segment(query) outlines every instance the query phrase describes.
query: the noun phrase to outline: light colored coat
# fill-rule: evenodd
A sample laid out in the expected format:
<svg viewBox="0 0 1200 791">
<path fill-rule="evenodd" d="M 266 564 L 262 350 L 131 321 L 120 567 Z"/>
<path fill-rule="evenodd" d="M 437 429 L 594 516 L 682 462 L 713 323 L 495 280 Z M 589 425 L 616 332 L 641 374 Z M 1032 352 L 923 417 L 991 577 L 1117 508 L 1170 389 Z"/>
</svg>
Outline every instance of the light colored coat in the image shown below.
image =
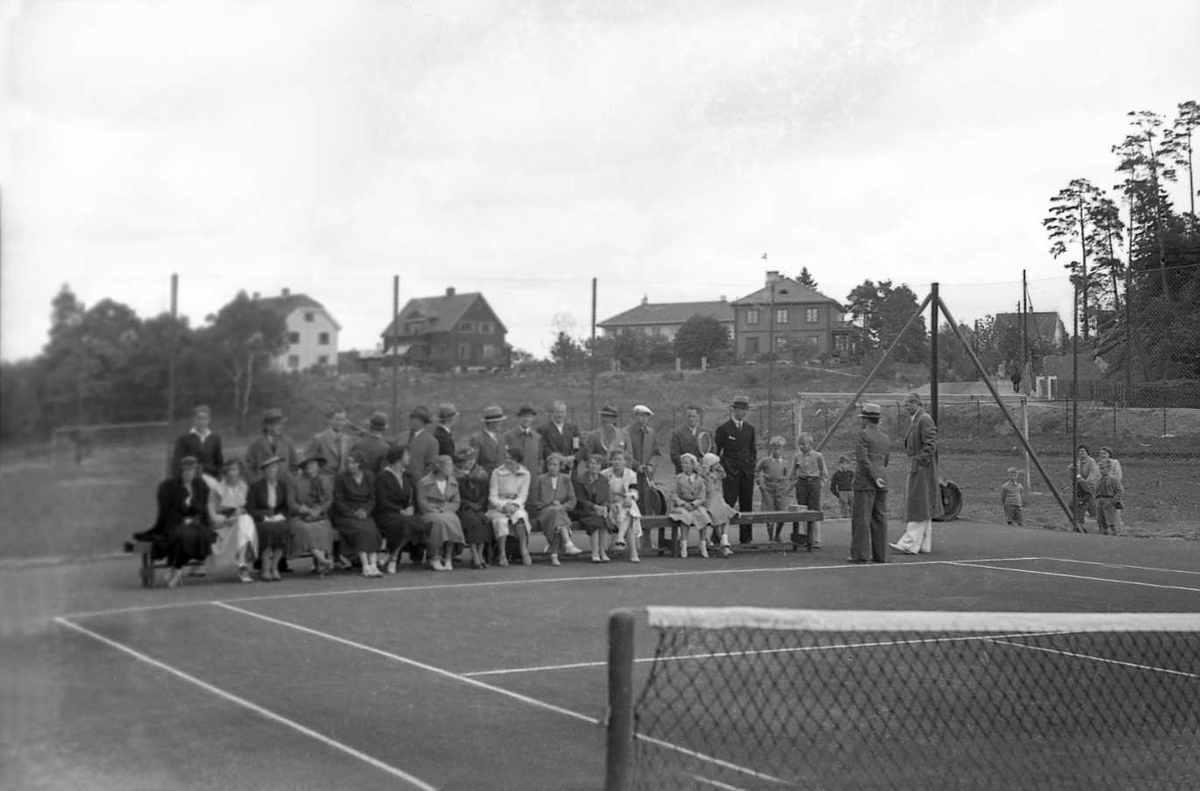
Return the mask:
<svg viewBox="0 0 1200 791">
<path fill-rule="evenodd" d="M 943 515 L 939 479 L 936 464 L 937 429 L 931 417 L 923 410 L 919 410 L 912 416 L 912 421 L 904 439 L 905 449 L 909 462 L 906 492 L 906 520 L 910 522 L 924 522 Z"/>
<path fill-rule="evenodd" d="M 325 458 L 327 463 L 322 469 L 322 473 L 328 477 L 333 476 L 345 469 L 345 460 L 349 455 L 354 439 L 346 430 L 336 434 L 331 428 L 327 428 L 313 437 L 311 448 Z"/>
<path fill-rule="evenodd" d="M 576 496 L 570 475 L 560 471 L 555 485 L 551 483 L 550 473 L 542 474 L 537 480 L 533 502 L 536 523 L 539 529 L 549 536 L 556 528 L 569 527 L 571 522 L 570 512 L 576 508 Z"/>
<path fill-rule="evenodd" d="M 531 480 L 529 471 L 522 465 L 515 473 L 502 465 L 493 471 L 490 479 L 487 516 L 491 519 L 501 519 L 506 518 L 513 522 L 523 520 L 530 525 L 530 520 L 525 508 L 529 495 Z M 506 515 L 500 510 L 506 505 L 511 503 L 518 508 L 512 514 Z"/>
<path fill-rule="evenodd" d="M 410 458 L 408 471 L 414 480 L 419 482 L 431 471 L 438 454 L 438 443 L 431 430 L 427 427 L 410 438 L 409 446 Z"/>
</svg>

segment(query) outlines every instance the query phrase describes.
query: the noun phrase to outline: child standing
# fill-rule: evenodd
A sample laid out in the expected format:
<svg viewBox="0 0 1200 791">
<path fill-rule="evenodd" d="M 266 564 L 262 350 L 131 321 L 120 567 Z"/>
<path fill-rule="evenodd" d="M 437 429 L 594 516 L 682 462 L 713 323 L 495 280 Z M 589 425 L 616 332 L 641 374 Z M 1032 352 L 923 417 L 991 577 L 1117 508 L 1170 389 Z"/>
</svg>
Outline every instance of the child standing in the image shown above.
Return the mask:
<svg viewBox="0 0 1200 791">
<path fill-rule="evenodd" d="M 1010 467 L 1007 471 L 1008 480 L 1001 486 L 1000 495 L 1007 525 L 1023 525 L 1023 486 L 1018 480 L 1020 471 L 1014 467 Z"/>
<path fill-rule="evenodd" d="M 1098 529 L 1101 534 L 1117 535 L 1116 527 L 1117 508 L 1122 500 L 1124 492 L 1122 481 L 1112 475 L 1112 459 L 1102 459 L 1099 463 L 1100 477 L 1095 486 L 1095 498 Z"/>
<path fill-rule="evenodd" d="M 853 496 L 853 484 L 854 472 L 851 460 L 848 456 L 843 455 L 838 458 L 838 469 L 831 475 L 830 491 L 838 500 L 840 508 L 840 514 L 843 519 L 851 516 Z"/>
<path fill-rule="evenodd" d="M 781 436 L 773 436 L 769 442 L 770 454 L 759 461 L 755 469 L 756 481 L 760 490 L 762 511 L 782 511 L 789 486 L 788 465 L 781 455 L 787 441 Z M 768 540 L 775 542 L 781 541 L 783 522 L 768 524 Z"/>
<path fill-rule="evenodd" d="M 801 433 L 798 439 L 798 451 L 792 459 L 791 473 L 795 481 L 796 504 L 799 508 L 814 511 L 822 511 L 821 495 L 824 482 L 830 478 L 822 453 L 814 449 L 811 433 Z M 815 549 L 820 549 L 821 545 L 820 521 L 807 522 L 806 530 L 811 539 L 811 546 Z"/>
</svg>

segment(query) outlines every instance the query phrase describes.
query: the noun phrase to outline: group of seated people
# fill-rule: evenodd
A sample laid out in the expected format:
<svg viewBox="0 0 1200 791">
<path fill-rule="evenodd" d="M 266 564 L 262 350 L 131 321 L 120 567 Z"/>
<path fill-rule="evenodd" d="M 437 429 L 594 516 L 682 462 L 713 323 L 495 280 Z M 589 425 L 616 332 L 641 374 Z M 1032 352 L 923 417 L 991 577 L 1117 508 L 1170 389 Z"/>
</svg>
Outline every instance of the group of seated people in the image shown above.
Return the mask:
<svg viewBox="0 0 1200 791">
<path fill-rule="evenodd" d="M 167 559 L 169 588 L 182 584 L 184 573 L 205 576 L 207 566 L 235 568 L 241 582 L 254 582 L 254 567 L 261 581 L 279 581 L 288 558 L 311 556 L 313 573 L 323 577 L 335 569 L 358 569 L 364 578 L 396 573 L 403 555 L 436 571 L 452 571 L 456 558 L 478 569 L 514 562 L 531 566 L 530 533 L 543 532 L 550 564 L 558 567 L 560 554 L 583 554 L 573 541 L 577 529 L 588 534 L 593 564 L 610 562 L 609 548 L 627 549 L 630 562 L 638 563 L 642 537 L 639 495 L 647 487 L 646 468 L 634 469 L 624 442 L 603 452 L 563 453 L 523 447 L 520 432 L 497 445 L 495 464 L 480 463 L 488 448 L 474 437 L 450 453 L 430 452 L 428 461 L 414 470 L 413 448 L 426 453 L 421 437 L 428 413 L 419 407 L 406 440 L 357 443 L 327 442 L 319 434 L 302 454 L 282 435 L 282 412 L 270 409 L 264 416 L 264 435 L 239 459 L 224 459 L 218 436 L 209 429 L 209 409 L 201 407 L 194 412 L 193 429 L 177 440 L 173 475 L 158 486 L 158 517 L 153 527 L 135 537 L 154 542 L 156 556 Z M 700 554 L 707 558 L 709 536 L 726 556 L 732 553 L 724 528 L 736 513 L 722 498 L 720 461 L 714 454 L 683 453 L 667 515 L 686 530 L 696 529 Z M 364 439 L 380 438 L 387 419 L 377 412 Z M 503 413 L 499 407 L 488 407 L 484 420 Z M 338 470 L 329 469 L 333 452 L 341 456 Z M 526 450 L 538 455 L 527 465 Z"/>
</svg>

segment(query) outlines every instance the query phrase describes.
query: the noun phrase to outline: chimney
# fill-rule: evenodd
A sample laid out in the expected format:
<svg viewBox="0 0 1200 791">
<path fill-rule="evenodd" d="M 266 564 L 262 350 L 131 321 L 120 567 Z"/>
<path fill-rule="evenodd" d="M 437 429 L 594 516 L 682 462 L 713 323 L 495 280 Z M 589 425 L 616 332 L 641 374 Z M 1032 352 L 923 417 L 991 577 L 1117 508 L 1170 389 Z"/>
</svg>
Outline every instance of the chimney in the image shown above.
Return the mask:
<svg viewBox="0 0 1200 791">
<path fill-rule="evenodd" d="M 256 291 L 252 293 L 251 299 L 257 301 L 260 297 L 260 292 Z"/>
<path fill-rule="evenodd" d="M 727 295 L 720 295 L 720 302 L 724 303 L 727 302 Z"/>
<path fill-rule="evenodd" d="M 766 281 L 767 285 L 769 285 L 780 280 L 780 276 L 778 270 L 769 270 L 766 274 Z"/>
<path fill-rule="evenodd" d="M 451 297 L 455 296 L 456 291 L 454 287 L 447 287 L 445 293 L 447 297 Z"/>
<path fill-rule="evenodd" d="M 647 305 L 648 303 L 648 296 L 644 294 L 641 304 L 643 305 Z"/>
<path fill-rule="evenodd" d="M 291 292 L 289 288 L 285 287 L 281 289 L 281 296 L 285 298 L 289 297 Z"/>
</svg>

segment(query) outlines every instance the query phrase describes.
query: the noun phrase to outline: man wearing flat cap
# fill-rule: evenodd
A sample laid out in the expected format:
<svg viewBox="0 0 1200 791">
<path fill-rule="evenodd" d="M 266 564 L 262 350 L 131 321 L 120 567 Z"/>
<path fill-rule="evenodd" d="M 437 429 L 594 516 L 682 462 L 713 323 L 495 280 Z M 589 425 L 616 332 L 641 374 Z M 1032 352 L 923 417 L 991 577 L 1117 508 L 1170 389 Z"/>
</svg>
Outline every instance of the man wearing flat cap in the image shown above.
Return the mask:
<svg viewBox="0 0 1200 791">
<path fill-rule="evenodd" d="M 882 410 L 878 404 L 864 403 L 860 410 L 861 428 L 857 437 L 855 454 L 856 464 L 852 485 L 853 489 L 851 551 L 847 561 L 855 563 L 886 562 L 887 532 L 887 472 L 890 438 L 879 429 Z"/>
<path fill-rule="evenodd" d="M 483 410 L 482 416 L 483 424 L 480 430 L 471 435 L 468 442 L 477 451 L 476 464 L 490 476 L 497 466 L 503 463 L 505 456 L 505 449 L 502 445 L 503 437 L 501 430 L 505 417 L 503 408 L 497 405 L 490 405 Z"/>
<path fill-rule="evenodd" d="M 639 404 L 633 408 L 634 421 L 625 429 L 628 436 L 629 465 L 637 474 L 637 483 L 640 494 L 640 508 L 644 516 L 657 512 L 651 508 L 649 499 L 654 479 L 656 457 L 660 454 L 654 429 L 650 425 L 650 419 L 654 414 L 647 405 Z M 643 531 L 643 548 L 649 548 L 650 531 Z"/>
<path fill-rule="evenodd" d="M 364 468 L 376 476 L 381 472 L 386 463 L 386 456 L 391 443 L 383 436 L 388 427 L 388 419 L 386 414 L 380 411 L 376 411 L 371 416 L 368 422 L 367 433 L 355 441 L 351 447 L 351 454 L 362 453 Z"/>
<path fill-rule="evenodd" d="M 627 431 L 617 425 L 619 413 L 614 405 L 604 405 L 600 411 L 601 427 L 589 432 L 584 442 L 585 450 L 584 457 L 596 454 L 603 456 L 606 461 L 611 452 L 618 449 L 628 452 L 629 446 L 629 436 Z"/>
<path fill-rule="evenodd" d="M 437 425 L 433 430 L 434 437 L 437 441 L 440 455 L 455 457 L 455 442 L 452 435 L 452 427 L 459 413 L 454 404 L 450 403 L 442 403 L 437 410 Z"/>
<path fill-rule="evenodd" d="M 738 394 L 731 403 L 732 417 L 717 427 L 714 437 L 714 445 L 726 474 L 723 484 L 723 494 L 726 504 L 742 513 L 752 512 L 757 454 L 756 434 L 755 427 L 746 420 L 750 405 L 748 396 Z M 739 543 L 746 544 L 753 540 L 752 525 L 739 525 Z"/>
<path fill-rule="evenodd" d="M 292 440 L 284 435 L 285 416 L 281 409 L 269 408 L 264 411 L 262 417 L 262 434 L 251 442 L 246 451 L 244 461 L 249 484 L 253 484 L 264 477 L 262 469 L 263 462 L 273 457 L 278 457 L 281 461 L 278 478 L 286 484 L 290 483 L 298 465 L 298 453 Z"/>
<path fill-rule="evenodd" d="M 411 411 L 409 416 L 410 434 L 409 445 L 410 458 L 408 470 L 414 481 L 419 481 L 432 470 L 438 455 L 438 442 L 429 429 L 433 417 L 426 406 L 417 406 Z"/>
</svg>

